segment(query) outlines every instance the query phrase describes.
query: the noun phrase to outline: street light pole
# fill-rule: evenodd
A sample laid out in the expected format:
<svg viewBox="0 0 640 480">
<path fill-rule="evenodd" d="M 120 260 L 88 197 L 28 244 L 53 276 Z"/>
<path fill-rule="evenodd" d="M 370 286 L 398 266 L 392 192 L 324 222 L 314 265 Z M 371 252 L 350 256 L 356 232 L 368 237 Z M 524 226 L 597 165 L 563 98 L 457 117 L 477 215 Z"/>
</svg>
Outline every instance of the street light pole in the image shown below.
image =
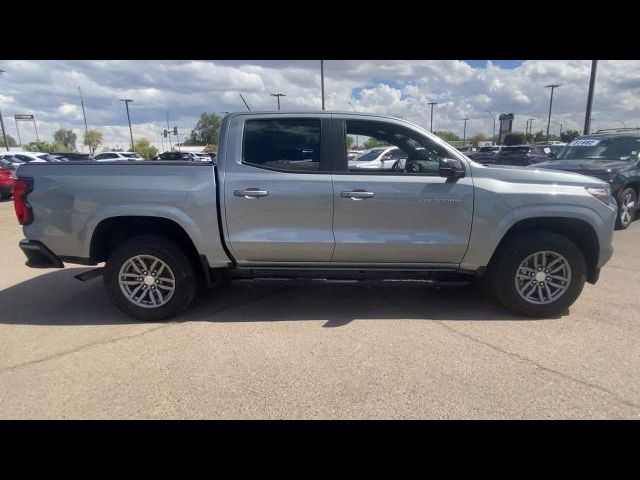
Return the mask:
<svg viewBox="0 0 640 480">
<path fill-rule="evenodd" d="M 0 109 L 0 125 L 2 130 L 3 138 L 5 143 L 5 147 L 7 151 L 10 151 L 7 138 L 3 119 L 2 114 Z M 0 70 L 0 75 L 4 74 L 5 72 L 4 70 Z"/>
<path fill-rule="evenodd" d="M 171 138 L 170 128 L 169 123 L 169 110 L 167 110 L 167 114 L 166 118 L 167 124 L 167 128 L 166 133 L 167 131 L 167 137 L 169 141 L 170 147 L 170 151 L 174 150 L 173 149 Z"/>
<path fill-rule="evenodd" d="M 280 97 L 286 96 L 287 95 L 280 93 L 276 93 L 278 94 L 271 94 L 271 96 L 273 96 L 277 98 L 278 111 L 279 109 L 280 111 Z"/>
<path fill-rule="evenodd" d="M 555 88 L 556 88 L 562 85 L 560 84 L 550 84 L 545 86 L 545 88 L 551 88 L 550 102 L 548 118 L 548 123 L 547 128 L 546 139 L 547 143 L 549 141 L 550 129 L 551 116 L 553 99 L 554 92 Z"/>
<path fill-rule="evenodd" d="M 321 88 L 322 106 L 322 110 L 325 110 L 325 100 L 324 79 L 324 60 L 321 60 Z"/>
<path fill-rule="evenodd" d="M 466 129 L 467 121 L 470 119 L 465 117 L 463 120 L 464 120 L 463 138 L 463 148 L 466 144 Z"/>
<path fill-rule="evenodd" d="M 430 132 L 433 133 L 433 111 L 434 105 L 437 105 L 437 102 L 428 102 L 427 105 L 430 105 L 431 109 L 430 120 Z"/>
<path fill-rule="evenodd" d="M 125 103 L 128 121 L 130 133 L 131 145 L 131 150 L 133 153 L 134 149 L 134 144 L 131 125 L 129 109 L 128 104 L 134 100 L 128 99 L 119 99 Z"/>
<path fill-rule="evenodd" d="M 598 60 L 592 60 L 591 71 L 587 102 L 585 119 L 583 135 L 587 135 L 590 133 L 591 121 L 592 120 L 591 116 L 593 97 L 596 78 Z"/>
</svg>

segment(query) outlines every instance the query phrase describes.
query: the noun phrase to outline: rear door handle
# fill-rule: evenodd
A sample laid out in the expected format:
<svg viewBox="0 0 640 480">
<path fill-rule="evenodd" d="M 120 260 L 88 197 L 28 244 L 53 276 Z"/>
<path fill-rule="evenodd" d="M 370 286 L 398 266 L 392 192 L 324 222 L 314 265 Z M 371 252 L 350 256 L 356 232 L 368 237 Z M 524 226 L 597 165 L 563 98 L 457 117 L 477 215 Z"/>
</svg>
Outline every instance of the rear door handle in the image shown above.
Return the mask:
<svg viewBox="0 0 640 480">
<path fill-rule="evenodd" d="M 266 190 L 255 188 L 249 188 L 242 190 L 234 190 L 234 195 L 236 196 L 243 197 L 248 199 L 252 199 L 260 197 L 264 197 L 268 195 L 268 191 Z"/>
<path fill-rule="evenodd" d="M 353 191 L 341 191 L 341 197 L 346 198 L 354 200 L 362 200 L 374 197 L 376 193 L 362 190 L 355 190 Z"/>
</svg>

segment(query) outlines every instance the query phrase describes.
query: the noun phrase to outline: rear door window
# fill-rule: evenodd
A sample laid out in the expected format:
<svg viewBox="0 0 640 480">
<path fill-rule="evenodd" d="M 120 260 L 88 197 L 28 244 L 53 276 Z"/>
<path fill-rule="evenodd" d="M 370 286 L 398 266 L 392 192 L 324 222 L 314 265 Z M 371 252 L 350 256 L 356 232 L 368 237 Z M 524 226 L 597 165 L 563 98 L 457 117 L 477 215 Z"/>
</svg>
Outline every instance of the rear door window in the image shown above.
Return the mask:
<svg viewBox="0 0 640 480">
<path fill-rule="evenodd" d="M 280 171 L 304 173 L 320 171 L 321 149 L 321 120 L 310 118 L 286 118 L 284 119 L 259 119 L 246 121 L 244 129 L 243 154 L 243 163 L 253 166 Z"/>
</svg>

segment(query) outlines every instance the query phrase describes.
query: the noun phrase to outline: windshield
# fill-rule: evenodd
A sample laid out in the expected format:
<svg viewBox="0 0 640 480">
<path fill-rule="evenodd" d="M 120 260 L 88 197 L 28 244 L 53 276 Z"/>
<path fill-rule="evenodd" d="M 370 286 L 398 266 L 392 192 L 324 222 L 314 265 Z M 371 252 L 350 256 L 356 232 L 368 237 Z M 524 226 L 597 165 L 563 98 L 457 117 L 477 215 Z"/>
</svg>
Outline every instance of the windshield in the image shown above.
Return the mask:
<svg viewBox="0 0 640 480">
<path fill-rule="evenodd" d="M 640 137 L 623 136 L 617 137 L 602 138 L 594 137 L 584 137 L 573 141 L 566 146 L 562 152 L 558 155 L 557 159 L 574 160 L 585 159 L 635 161 L 639 158 L 638 154 L 640 151 Z"/>
<path fill-rule="evenodd" d="M 11 165 L 14 163 L 24 163 L 14 157 L 10 156 L 2 156 L 4 157 L 0 157 L 0 165 Z"/>
<path fill-rule="evenodd" d="M 373 149 L 366 152 L 355 159 L 358 161 L 370 161 L 375 160 L 378 156 L 379 158 L 380 154 L 386 150 L 385 148 L 382 148 L 378 149 Z"/>
</svg>

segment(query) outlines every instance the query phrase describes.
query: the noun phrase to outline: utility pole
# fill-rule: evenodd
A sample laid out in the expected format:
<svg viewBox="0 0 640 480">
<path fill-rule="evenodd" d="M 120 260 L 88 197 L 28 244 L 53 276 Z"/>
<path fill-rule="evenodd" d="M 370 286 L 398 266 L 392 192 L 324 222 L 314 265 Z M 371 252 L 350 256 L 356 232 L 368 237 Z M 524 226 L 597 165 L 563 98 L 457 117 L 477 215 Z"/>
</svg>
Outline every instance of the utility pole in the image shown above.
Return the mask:
<svg viewBox="0 0 640 480">
<path fill-rule="evenodd" d="M 81 104 L 82 108 L 84 121 L 85 127 L 85 132 L 88 132 L 88 128 L 87 123 L 85 109 L 83 101 L 83 95 L 82 97 L 81 87 L 79 86 L 78 88 L 80 95 Z"/>
<path fill-rule="evenodd" d="M 529 129 L 527 134 L 529 135 L 533 135 L 532 130 L 533 132 L 532 124 L 533 126 L 533 120 L 537 117 L 530 117 L 529 120 Z"/>
<path fill-rule="evenodd" d="M 119 99 L 125 103 L 128 121 L 130 133 L 131 143 L 131 150 L 133 153 L 134 149 L 134 144 L 131 125 L 129 109 L 128 104 L 134 100 L 128 99 Z"/>
<path fill-rule="evenodd" d="M 591 121 L 591 117 L 593 97 L 596 78 L 598 60 L 592 60 L 591 71 L 589 86 L 584 127 L 583 135 L 587 135 L 590 133 Z"/>
<path fill-rule="evenodd" d="M 169 141 L 170 147 L 170 151 L 174 150 L 173 149 L 173 145 L 172 147 L 170 128 L 169 123 L 169 110 L 167 110 L 167 114 L 166 118 L 167 124 L 167 128 L 166 132 Z"/>
<path fill-rule="evenodd" d="M 166 151 L 165 150 L 164 145 L 164 132 L 161 132 L 161 136 L 162 148 L 162 152 Z"/>
<path fill-rule="evenodd" d="M 5 143 L 5 147 L 7 151 L 10 151 L 7 138 L 3 119 L 2 114 L 0 109 L 0 125 L 2 130 L 3 138 Z M 0 70 L 0 75 L 4 74 L 5 72 L 4 70 Z"/>
<path fill-rule="evenodd" d="M 470 119 L 465 117 L 463 120 L 464 120 L 463 138 L 463 148 L 466 144 L 466 129 L 467 121 Z"/>
<path fill-rule="evenodd" d="M 325 100 L 324 81 L 324 60 L 321 60 L 321 86 L 322 106 L 322 110 L 325 110 Z"/>
<path fill-rule="evenodd" d="M 562 85 L 560 84 L 550 84 L 545 86 L 545 88 L 551 88 L 550 103 L 548 117 L 548 123 L 547 128 L 546 139 L 547 143 L 549 141 L 550 129 L 551 116 L 553 99 L 554 92 L 555 88 L 559 87 Z"/>
<path fill-rule="evenodd" d="M 430 105 L 431 109 L 430 118 L 430 132 L 433 133 L 433 111 L 434 105 L 437 105 L 437 102 L 428 102 L 427 105 Z"/>
<path fill-rule="evenodd" d="M 280 93 L 276 93 L 278 94 L 271 94 L 271 96 L 273 96 L 277 98 L 278 111 L 279 109 L 280 111 L 280 97 L 286 96 L 287 95 Z"/>
</svg>

